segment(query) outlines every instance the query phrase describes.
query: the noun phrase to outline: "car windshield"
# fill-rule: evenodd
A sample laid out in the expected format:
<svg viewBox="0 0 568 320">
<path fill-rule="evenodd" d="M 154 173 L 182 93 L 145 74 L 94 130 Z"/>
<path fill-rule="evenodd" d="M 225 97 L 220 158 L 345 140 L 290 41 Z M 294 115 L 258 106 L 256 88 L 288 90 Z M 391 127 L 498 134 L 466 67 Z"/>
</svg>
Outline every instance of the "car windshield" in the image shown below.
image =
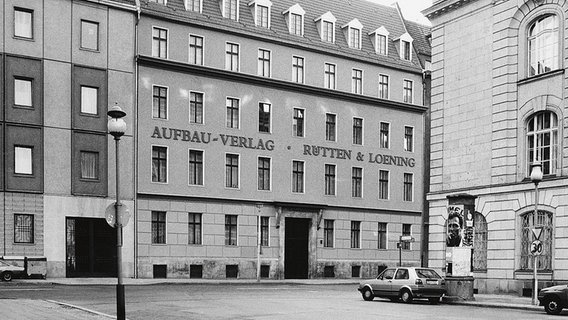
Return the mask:
<svg viewBox="0 0 568 320">
<path fill-rule="evenodd" d="M 436 279 L 442 278 L 433 270 L 431 269 L 416 269 L 416 273 L 419 278 Z"/>
</svg>

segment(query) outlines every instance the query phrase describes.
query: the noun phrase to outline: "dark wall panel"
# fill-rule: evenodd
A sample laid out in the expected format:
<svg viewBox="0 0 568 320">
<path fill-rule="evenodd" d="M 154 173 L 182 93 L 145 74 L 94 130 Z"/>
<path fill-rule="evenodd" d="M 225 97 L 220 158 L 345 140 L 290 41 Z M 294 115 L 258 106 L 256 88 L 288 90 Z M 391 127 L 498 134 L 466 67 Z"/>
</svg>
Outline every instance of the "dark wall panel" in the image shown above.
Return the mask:
<svg viewBox="0 0 568 320">
<path fill-rule="evenodd" d="M 108 190 L 108 163 L 107 134 L 97 134 L 81 132 L 72 132 L 72 139 L 72 194 L 79 195 L 107 196 Z M 81 152 L 98 152 L 98 179 L 83 179 L 81 176 Z"/>
<path fill-rule="evenodd" d="M 78 66 L 73 66 L 73 73 L 72 102 L 72 125 L 73 129 L 87 130 L 92 131 L 106 132 L 107 128 L 107 116 L 106 114 L 108 106 L 107 81 L 107 75 L 105 70 L 95 69 Z M 81 112 L 81 86 L 93 87 L 98 89 L 97 104 L 97 114 L 86 114 Z"/>
<path fill-rule="evenodd" d="M 39 192 L 43 192 L 43 181 L 44 177 L 43 168 L 44 159 L 43 152 L 43 130 L 40 128 L 12 125 L 5 125 L 5 141 L 6 145 L 5 164 L 6 186 L 5 187 L 7 191 Z M 32 147 L 32 174 L 15 174 L 15 146 Z"/>
<path fill-rule="evenodd" d="M 29 124 L 42 125 L 43 121 L 43 90 L 42 61 L 20 57 L 6 56 L 5 94 L 5 120 L 12 122 Z M 15 79 L 31 80 L 32 84 L 32 107 L 15 105 L 15 100 L 14 83 Z"/>
</svg>

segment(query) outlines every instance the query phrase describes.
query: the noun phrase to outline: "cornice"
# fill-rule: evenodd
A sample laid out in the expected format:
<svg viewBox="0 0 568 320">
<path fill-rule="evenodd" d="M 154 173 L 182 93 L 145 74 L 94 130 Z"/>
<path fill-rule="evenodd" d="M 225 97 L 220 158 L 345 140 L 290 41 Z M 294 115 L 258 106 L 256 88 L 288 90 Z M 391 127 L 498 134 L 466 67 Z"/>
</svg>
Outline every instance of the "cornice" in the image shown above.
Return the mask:
<svg viewBox="0 0 568 320">
<path fill-rule="evenodd" d="M 410 104 L 368 96 L 318 87 L 287 81 L 264 77 L 243 73 L 228 71 L 214 68 L 158 58 L 144 55 L 138 55 L 137 58 L 138 65 L 179 72 L 216 78 L 258 86 L 280 89 L 295 92 L 302 92 L 323 97 L 359 103 L 363 103 L 379 107 L 422 113 L 426 112 L 428 108 L 424 106 Z"/>
<path fill-rule="evenodd" d="M 433 5 L 425 10 L 421 11 L 422 14 L 429 19 L 431 19 L 434 17 L 442 15 L 455 10 L 463 6 L 472 2 L 476 1 L 478 0 L 438 0 L 440 1 L 435 1 Z"/>
</svg>

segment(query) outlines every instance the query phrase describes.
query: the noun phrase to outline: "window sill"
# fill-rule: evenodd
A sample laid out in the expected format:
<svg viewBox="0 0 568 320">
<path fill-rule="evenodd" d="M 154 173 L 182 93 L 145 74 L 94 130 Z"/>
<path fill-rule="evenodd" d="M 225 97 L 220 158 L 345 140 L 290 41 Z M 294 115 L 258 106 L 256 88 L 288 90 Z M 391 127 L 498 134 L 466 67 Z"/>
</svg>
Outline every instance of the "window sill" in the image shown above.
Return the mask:
<svg viewBox="0 0 568 320">
<path fill-rule="evenodd" d="M 530 280 L 534 279 L 533 277 L 534 273 L 533 270 L 515 270 L 514 273 L 514 279 L 526 280 Z M 537 274 L 539 276 L 539 280 L 552 280 L 553 278 L 553 271 L 551 270 L 539 270 L 538 269 Z"/>
<path fill-rule="evenodd" d="M 560 74 L 564 74 L 564 69 L 559 69 L 555 70 L 529 77 L 522 79 L 518 81 L 517 82 L 518 85 L 524 84 L 555 76 Z"/>
</svg>

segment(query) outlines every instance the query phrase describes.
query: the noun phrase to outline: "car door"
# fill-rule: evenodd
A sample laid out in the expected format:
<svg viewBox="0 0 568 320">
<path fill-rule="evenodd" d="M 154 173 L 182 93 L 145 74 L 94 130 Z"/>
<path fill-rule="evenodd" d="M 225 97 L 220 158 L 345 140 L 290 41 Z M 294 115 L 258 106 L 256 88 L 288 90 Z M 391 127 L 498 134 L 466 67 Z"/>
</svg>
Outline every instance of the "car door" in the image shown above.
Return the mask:
<svg viewBox="0 0 568 320">
<path fill-rule="evenodd" d="M 396 296 L 397 296 L 401 288 L 410 284 L 409 281 L 409 270 L 406 268 L 398 268 L 392 281 L 389 293 L 389 295 Z"/>
<path fill-rule="evenodd" d="M 384 270 L 377 278 L 373 284 L 373 291 L 376 296 L 388 296 L 390 291 L 391 291 L 391 283 L 393 279 L 395 272 L 396 269 L 392 268 L 387 268 L 389 269 Z"/>
</svg>

